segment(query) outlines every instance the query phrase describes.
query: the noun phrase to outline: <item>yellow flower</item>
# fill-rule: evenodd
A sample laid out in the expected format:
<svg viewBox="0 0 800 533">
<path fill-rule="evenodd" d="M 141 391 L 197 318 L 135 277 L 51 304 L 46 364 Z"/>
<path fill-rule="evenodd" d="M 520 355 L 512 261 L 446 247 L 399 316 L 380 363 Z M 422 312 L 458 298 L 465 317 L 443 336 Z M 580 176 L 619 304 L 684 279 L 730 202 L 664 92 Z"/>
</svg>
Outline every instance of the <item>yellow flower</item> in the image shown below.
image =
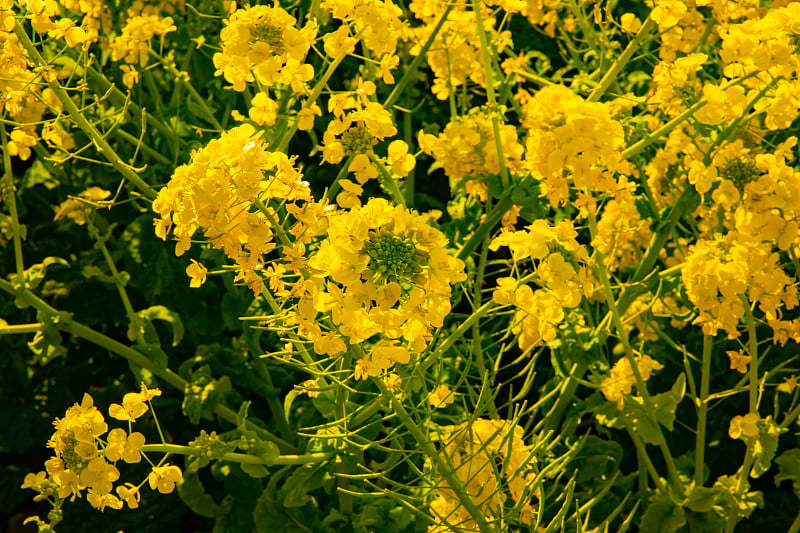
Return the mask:
<svg viewBox="0 0 800 533">
<path fill-rule="evenodd" d="M 134 421 L 145 413 L 149 408 L 143 399 L 141 394 L 137 393 L 126 393 L 123 398 L 122 405 L 114 403 L 109 406 L 109 416 L 116 419 L 121 420 Z"/>
<path fill-rule="evenodd" d="M 176 483 L 183 481 L 182 473 L 179 467 L 168 464 L 161 466 L 154 466 L 151 472 L 148 476 L 148 482 L 151 489 L 156 490 L 163 494 L 170 493 L 174 490 Z"/>
<path fill-rule="evenodd" d="M 260 125 L 264 125 L 271 126 L 275 124 L 277 117 L 278 104 L 273 100 L 264 92 L 260 92 L 255 95 L 251 102 L 251 107 L 248 113 L 251 120 Z"/>
<path fill-rule="evenodd" d="M 401 140 L 394 140 L 388 147 L 387 161 L 396 175 L 400 177 L 406 177 L 415 166 L 416 161 L 412 155 L 408 153 L 408 144 Z"/>
<path fill-rule="evenodd" d="M 130 509 L 135 509 L 139 507 L 140 495 L 139 488 L 130 483 L 125 483 L 125 485 L 116 486 L 116 491 L 120 499 L 127 503 Z"/>
<path fill-rule="evenodd" d="M 87 501 L 95 508 L 103 512 L 106 506 L 117 510 L 122 509 L 123 503 L 121 500 L 112 494 L 99 492 L 93 489 L 89 489 L 87 496 Z"/>
<path fill-rule="evenodd" d="M 737 351 L 726 351 L 726 353 L 730 359 L 730 368 L 734 369 L 743 374 L 747 373 L 748 366 L 751 360 L 751 355 L 745 355 L 741 349 Z"/>
<path fill-rule="evenodd" d="M 109 432 L 107 439 L 107 444 L 105 450 L 105 457 L 110 461 L 114 462 L 121 459 L 128 463 L 137 463 L 141 461 L 141 450 L 145 442 L 145 436 L 138 432 L 134 432 L 129 435 L 122 429 L 116 428 Z"/>
<path fill-rule="evenodd" d="M 193 259 L 192 259 L 190 264 L 186 270 L 186 274 L 191 278 L 190 287 L 196 288 L 201 286 L 206 282 L 207 270 L 205 266 Z"/>
<path fill-rule="evenodd" d="M 453 393 L 445 383 L 437 386 L 434 390 L 429 393 L 428 397 L 428 401 L 433 408 L 443 408 L 455 401 L 455 397 Z"/>
<path fill-rule="evenodd" d="M 761 417 L 756 413 L 749 413 L 743 416 L 737 414 L 731 421 L 729 429 L 729 436 L 734 439 L 739 439 L 743 437 L 756 438 L 759 436 L 760 432 L 758 425 Z"/>
</svg>

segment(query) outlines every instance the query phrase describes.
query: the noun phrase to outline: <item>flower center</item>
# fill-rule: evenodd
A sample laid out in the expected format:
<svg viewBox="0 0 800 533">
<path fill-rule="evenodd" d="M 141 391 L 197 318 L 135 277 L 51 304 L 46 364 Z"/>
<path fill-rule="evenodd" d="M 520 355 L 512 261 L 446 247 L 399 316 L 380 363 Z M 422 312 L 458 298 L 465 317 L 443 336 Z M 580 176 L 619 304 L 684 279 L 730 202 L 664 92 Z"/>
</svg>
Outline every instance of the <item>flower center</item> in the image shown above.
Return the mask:
<svg viewBox="0 0 800 533">
<path fill-rule="evenodd" d="M 422 254 L 414 245 L 409 237 L 397 235 L 387 230 L 380 229 L 369 233 L 370 238 L 363 250 L 370 258 L 366 274 L 370 276 L 375 276 L 387 282 L 395 282 L 412 281 L 416 275 L 422 271 L 420 265 L 422 258 Z"/>
<path fill-rule="evenodd" d="M 283 40 L 283 31 L 280 27 L 272 25 L 268 23 L 263 22 L 254 26 L 250 32 L 250 43 L 261 42 L 268 44 L 276 54 L 282 54 L 285 50 L 285 46 Z"/>
<path fill-rule="evenodd" d="M 746 184 L 752 182 L 760 176 L 760 172 L 752 159 L 743 157 L 728 160 L 721 170 L 721 177 L 730 180 L 739 191 L 742 192 Z"/>
<path fill-rule="evenodd" d="M 341 142 L 344 148 L 345 153 L 349 156 L 364 153 L 369 153 L 377 142 L 369 132 L 366 127 L 362 125 L 358 125 L 350 128 L 343 133 L 341 138 Z"/>
</svg>

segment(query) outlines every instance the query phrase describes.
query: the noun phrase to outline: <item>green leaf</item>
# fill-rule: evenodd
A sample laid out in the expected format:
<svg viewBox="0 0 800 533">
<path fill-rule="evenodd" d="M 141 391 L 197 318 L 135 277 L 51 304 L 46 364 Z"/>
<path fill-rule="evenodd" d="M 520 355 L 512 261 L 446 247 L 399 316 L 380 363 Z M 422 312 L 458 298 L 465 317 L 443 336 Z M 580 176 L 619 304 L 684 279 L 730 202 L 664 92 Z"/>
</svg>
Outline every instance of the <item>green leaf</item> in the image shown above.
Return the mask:
<svg viewBox="0 0 800 533">
<path fill-rule="evenodd" d="M 264 465 L 260 464 L 240 463 L 240 466 L 244 472 L 254 478 L 262 478 L 268 476 L 268 469 Z"/>
<path fill-rule="evenodd" d="M 778 446 L 779 435 L 786 431 L 775 423 L 770 415 L 759 423 L 760 428 L 759 437 L 752 443 L 754 460 L 750 475 L 755 478 L 759 477 L 770 468 Z"/>
<path fill-rule="evenodd" d="M 716 503 L 722 489 L 718 487 L 713 488 L 701 487 L 695 487 L 689 495 L 684 505 L 685 507 L 699 513 L 705 513 L 711 510 Z"/>
<path fill-rule="evenodd" d="M 299 507 L 312 502 L 312 498 L 308 493 L 322 487 L 325 477 L 325 472 L 320 465 L 301 466 L 294 470 L 287 480 L 281 492 L 283 493 L 283 505 L 286 507 Z"/>
<path fill-rule="evenodd" d="M 640 528 L 640 533 L 673 533 L 677 531 L 686 524 L 686 517 L 682 507 L 675 503 L 668 496 L 658 493 L 650 498 L 648 507 L 643 516 Z"/>
<path fill-rule="evenodd" d="M 171 326 L 173 337 L 172 346 L 178 346 L 184 335 L 184 327 L 179 315 L 175 312 L 162 305 L 155 305 L 139 312 L 139 315 L 151 321 L 154 320 L 161 320 L 166 322 Z"/>
<path fill-rule="evenodd" d="M 675 414 L 677 406 L 684 397 L 686 385 L 685 374 L 681 373 L 676 380 L 669 392 L 658 394 L 653 396 L 653 400 L 656 412 L 656 417 L 660 424 L 672 431 L 675 418 Z"/>
<path fill-rule="evenodd" d="M 176 485 L 178 494 L 187 507 L 200 516 L 215 518 L 220 515 L 221 509 L 210 495 L 206 493 L 205 489 L 196 471 L 187 472 L 185 471 L 183 477 L 183 482 Z"/>
<path fill-rule="evenodd" d="M 600 479 L 617 469 L 623 454 L 623 449 L 617 442 L 603 439 L 594 435 L 588 435 L 581 446 L 571 463 L 577 469 L 578 474 L 576 479 L 577 483 Z"/>
<path fill-rule="evenodd" d="M 783 480 L 791 480 L 795 495 L 800 499 L 800 449 L 794 448 L 783 452 L 775 461 L 778 466 L 779 473 L 775 477 L 774 481 L 777 487 Z"/>
<path fill-rule="evenodd" d="M 227 375 L 215 380 L 211 375 L 211 371 L 209 365 L 204 365 L 192 374 L 191 379 L 187 384 L 184 393 L 184 399 L 182 405 L 182 410 L 192 423 L 197 424 L 202 416 L 210 418 L 215 407 L 222 402 L 232 389 L 230 379 Z"/>
</svg>

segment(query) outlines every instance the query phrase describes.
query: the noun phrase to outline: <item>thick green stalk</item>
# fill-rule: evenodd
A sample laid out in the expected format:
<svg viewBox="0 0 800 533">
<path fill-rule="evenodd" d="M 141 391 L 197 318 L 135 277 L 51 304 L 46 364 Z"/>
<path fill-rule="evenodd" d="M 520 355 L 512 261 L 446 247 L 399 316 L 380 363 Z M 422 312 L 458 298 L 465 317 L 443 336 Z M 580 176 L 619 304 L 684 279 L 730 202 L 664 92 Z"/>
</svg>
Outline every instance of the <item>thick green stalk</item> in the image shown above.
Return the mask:
<svg viewBox="0 0 800 533">
<path fill-rule="evenodd" d="M 2 143 L 2 147 L 4 171 L 4 175 L 0 183 L 0 200 L 6 201 L 9 205 L 16 272 L 19 280 L 21 281 L 24 274 L 24 266 L 22 246 L 21 244 L 22 238 L 16 201 L 16 189 L 13 181 L 12 166 L 7 144 L 7 136 L 5 131 L 5 127 L 0 127 L 0 139 Z"/>
<path fill-rule="evenodd" d="M 61 317 L 57 325 L 61 330 L 89 341 L 96 345 L 106 349 L 145 369 L 181 391 L 185 391 L 188 382 L 178 374 L 168 368 L 160 366 L 139 352 L 107 336 L 71 319 L 68 313 L 58 311 L 39 298 L 27 288 L 20 288 L 5 280 L 0 278 L 0 290 L 23 297 L 26 302 L 43 314 Z M 246 421 L 248 428 L 256 432 L 260 438 L 273 442 L 285 451 L 296 451 L 295 447 L 261 427 L 250 421 Z M 223 405 L 217 405 L 214 411 L 221 418 L 233 424 L 237 424 L 238 413 Z"/>
<path fill-rule="evenodd" d="M 494 72 L 492 68 L 487 38 L 480 10 L 480 4 L 478 0 L 472 0 L 472 4 L 476 19 L 477 24 L 477 28 L 481 49 L 487 92 L 487 99 L 491 114 L 491 118 L 496 152 L 497 152 L 501 182 L 504 188 L 508 188 L 511 182 L 505 160 L 500 136 L 499 123 L 497 116 L 499 110 L 497 106 L 497 101 L 494 89 Z"/>
<path fill-rule="evenodd" d="M 386 387 L 381 379 L 373 378 L 373 382 L 380 390 L 383 396 L 387 398 L 391 403 L 395 413 L 408 430 L 426 456 L 432 460 L 438 472 L 445 480 L 462 505 L 466 508 L 470 515 L 477 525 L 481 533 L 489 533 L 493 531 L 487 522 L 486 518 L 467 492 L 462 482 L 455 474 L 451 467 L 441 456 L 423 431 L 412 419 L 401 403 Z"/>
<path fill-rule="evenodd" d="M 700 394 L 697 400 L 697 426 L 696 437 L 695 458 L 694 481 L 695 487 L 701 487 L 703 483 L 705 444 L 710 378 L 711 359 L 713 344 L 713 337 L 704 334 L 703 341 Z"/>
<path fill-rule="evenodd" d="M 597 86 L 586 99 L 590 102 L 596 102 L 606 93 L 612 84 L 616 81 L 617 77 L 630 60 L 633 55 L 648 37 L 655 26 L 655 23 L 649 16 L 641 27 L 632 41 L 627 46 L 611 67 L 604 75 Z"/>
<path fill-rule="evenodd" d="M 748 333 L 748 354 L 751 358 L 749 365 L 749 382 L 748 386 L 749 394 L 749 412 L 758 414 L 759 381 L 758 376 L 758 342 L 756 336 L 755 320 L 753 316 L 749 300 L 742 294 L 741 299 L 744 306 Z"/>
<path fill-rule="evenodd" d="M 673 458 L 667 444 L 660 424 L 655 418 L 655 407 L 640 373 L 633 351 L 611 288 L 604 260 L 603 254 L 596 249 L 593 256 L 597 276 L 603 287 L 604 293 L 618 337 L 623 347 L 625 356 L 629 363 L 634 376 L 637 389 L 643 401 L 647 415 L 656 429 L 658 436 L 658 445 L 665 460 L 671 485 L 676 494 L 682 497 L 683 490 Z M 589 220 L 592 235 L 597 233 L 595 217 L 592 213 Z"/>
<path fill-rule="evenodd" d="M 300 455 L 281 455 L 269 460 L 265 460 L 258 456 L 249 454 L 235 453 L 228 453 L 222 456 L 219 460 L 230 462 L 234 462 L 242 464 L 260 464 L 269 466 L 276 465 L 302 465 L 326 462 L 336 455 L 332 452 L 320 452 Z M 142 452 L 147 453 L 163 453 L 193 456 L 197 456 L 201 454 L 202 450 L 195 447 L 173 444 L 145 444 L 142 448 Z"/>
<path fill-rule="evenodd" d="M 446 20 L 449 14 L 456 4 L 448 2 L 447 6 L 432 31 L 427 40 L 421 48 L 420 51 L 408 67 L 400 80 L 396 85 L 382 106 L 387 110 L 391 108 L 402 93 L 405 88 L 411 81 L 416 72 Z"/>
</svg>

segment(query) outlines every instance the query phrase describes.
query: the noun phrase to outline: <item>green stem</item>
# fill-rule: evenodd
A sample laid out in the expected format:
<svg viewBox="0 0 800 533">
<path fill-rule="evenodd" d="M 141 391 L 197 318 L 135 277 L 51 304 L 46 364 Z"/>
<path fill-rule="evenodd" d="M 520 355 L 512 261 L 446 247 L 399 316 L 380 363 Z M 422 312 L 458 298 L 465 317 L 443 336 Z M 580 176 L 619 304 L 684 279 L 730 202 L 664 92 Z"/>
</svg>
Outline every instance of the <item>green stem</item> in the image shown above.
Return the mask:
<svg viewBox="0 0 800 533">
<path fill-rule="evenodd" d="M 265 397 L 273 418 L 277 423 L 279 432 L 284 439 L 291 440 L 291 429 L 285 416 L 284 410 L 281 403 L 278 399 L 277 395 L 270 394 Z M 259 375 L 273 391 L 277 390 L 271 377 L 267 363 L 263 359 L 257 358 L 254 362 L 254 367 Z"/>
<path fill-rule="evenodd" d="M 39 323 L 32 323 L 30 324 L 8 325 L 4 325 L 0 324 L 0 335 L 13 334 L 24 334 L 35 333 L 43 329 L 43 325 Z"/>
<path fill-rule="evenodd" d="M 58 311 L 36 296 L 33 292 L 26 288 L 19 288 L 4 279 L 0 279 L 0 289 L 17 296 L 21 292 L 26 302 L 42 313 L 49 315 L 61 315 L 62 319 L 57 324 L 58 328 L 75 336 L 86 340 L 111 352 L 121 356 L 131 362 L 146 369 L 172 386 L 182 391 L 186 390 L 188 382 L 179 375 L 168 368 L 158 365 L 138 351 L 88 327 L 78 322 L 68 319 L 64 313 Z M 282 449 L 288 451 L 296 451 L 295 447 L 249 420 L 245 422 L 250 430 L 255 431 L 262 439 L 272 441 Z M 237 424 L 238 414 L 224 405 L 217 405 L 214 411 L 221 418 L 235 425 Z"/>
<path fill-rule="evenodd" d="M 629 43 L 623 52 L 606 72 L 600 81 L 598 86 L 593 90 L 587 98 L 588 102 L 596 102 L 604 95 L 630 60 L 633 55 L 639 48 L 645 39 L 648 38 L 652 30 L 655 26 L 655 23 L 649 16 L 637 33 L 633 40 Z"/>
<path fill-rule="evenodd" d="M 379 174 L 379 182 L 382 188 L 389 193 L 394 203 L 401 206 L 406 207 L 406 201 L 405 197 L 400 190 L 397 182 L 392 175 L 388 171 L 382 161 L 378 160 L 374 154 L 369 158 L 378 170 Z"/>
<path fill-rule="evenodd" d="M 755 323 L 750 304 L 746 297 L 742 294 L 741 299 L 744 306 L 748 333 L 748 353 L 751 358 L 749 365 L 749 382 L 748 386 L 749 392 L 749 412 L 758 414 L 758 399 L 759 395 L 758 374 L 758 342 L 756 336 L 756 330 Z"/>
<path fill-rule="evenodd" d="M 434 41 L 450 13 L 456 4 L 448 2 L 447 6 L 437 22 L 427 40 L 406 70 L 400 80 L 395 86 L 383 105 L 384 109 L 390 109 L 402 93 L 405 88 L 410 82 Z"/>
<path fill-rule="evenodd" d="M 126 291 L 123 281 L 105 244 L 104 238 L 99 235 L 99 229 L 91 227 L 90 232 L 96 233 L 96 246 L 100 249 L 103 256 L 111 273 L 130 324 L 133 325 L 137 323 L 137 317 Z M 144 343 L 143 334 L 140 328 L 136 327 L 134 329 L 137 338 Z"/>
<path fill-rule="evenodd" d="M 70 97 L 57 81 L 53 80 L 45 82 L 61 102 L 65 110 L 78 126 L 92 141 L 110 164 L 125 178 L 129 181 L 146 197 L 153 200 L 158 194 L 128 166 L 122 160 L 100 132 L 84 117 Z M 39 67 L 46 67 L 47 63 L 38 52 L 18 21 L 14 29 L 20 43 L 26 51 L 30 59 Z"/>
<path fill-rule="evenodd" d="M 313 106 L 335 71 L 347 55 L 345 54 L 335 59 L 328 66 L 323 75 L 313 88 L 308 98 L 303 104 L 302 109 L 308 109 Z M 288 145 L 298 128 L 299 123 L 296 119 L 291 126 L 276 145 L 275 151 L 281 152 L 285 152 Z"/>
<path fill-rule="evenodd" d="M 593 257 L 597 276 L 603 287 L 604 293 L 618 337 L 623 347 L 625 356 L 629 363 L 635 379 L 637 390 L 643 401 L 646 412 L 658 436 L 658 445 L 665 460 L 671 485 L 676 494 L 683 498 L 683 491 L 676 467 L 659 422 L 655 418 L 656 410 L 640 372 L 633 351 L 611 288 L 602 253 L 595 249 Z M 597 234 L 595 215 L 591 214 L 589 220 L 590 227 L 592 236 Z"/>
<path fill-rule="evenodd" d="M 697 399 L 697 408 L 698 406 L 695 457 L 694 481 L 695 487 L 701 487 L 703 483 L 704 460 L 707 417 L 708 409 L 708 400 L 710 381 L 711 358 L 713 345 L 713 337 L 704 334 L 703 340 L 700 395 Z"/>
<path fill-rule="evenodd" d="M 511 182 L 505 160 L 500 136 L 499 123 L 497 115 L 499 112 L 494 87 L 494 72 L 491 65 L 490 55 L 488 45 L 488 41 L 483 23 L 480 7 L 478 0 L 472 0 L 472 6 L 475 14 L 479 39 L 481 48 L 487 92 L 487 99 L 491 114 L 491 118 L 494 137 L 495 147 L 497 153 L 500 172 L 501 183 L 504 188 L 508 188 Z"/>
<path fill-rule="evenodd" d="M 298 455 L 283 455 L 267 460 L 255 455 L 238 453 L 228 453 L 219 458 L 221 461 L 234 462 L 242 464 L 260 464 L 269 466 L 276 465 L 302 465 L 327 462 L 336 455 L 332 452 L 320 452 Z M 163 453 L 193 456 L 197 456 L 201 454 L 202 450 L 195 447 L 173 444 L 145 444 L 142 448 L 142 452 L 147 453 Z"/>
<path fill-rule="evenodd" d="M 190 94 L 195 100 L 203 111 L 206 117 L 211 124 L 220 131 L 224 130 L 223 126 L 217 121 L 213 113 L 207 105 L 206 100 L 198 93 L 189 80 L 188 73 L 178 71 L 174 64 L 170 63 L 158 53 L 150 49 L 149 55 L 159 61 L 162 66 L 184 87 L 188 90 Z"/>
<path fill-rule="evenodd" d="M 4 199 L 9 205 L 16 272 L 18 280 L 22 281 L 24 274 L 24 266 L 22 246 L 21 244 L 22 238 L 16 201 L 16 190 L 14 185 L 10 155 L 7 146 L 7 136 L 5 131 L 5 127 L 0 127 L 0 140 L 2 143 L 4 174 L 0 188 L 0 200 Z"/>
<path fill-rule="evenodd" d="M 79 76 L 87 75 L 92 81 L 100 86 L 99 90 L 95 93 L 102 94 L 107 94 L 111 102 L 116 106 L 127 109 L 133 116 L 139 115 L 143 117 L 146 124 L 151 126 L 159 132 L 163 138 L 169 140 L 173 155 L 177 154 L 178 139 L 174 131 L 170 130 L 163 122 L 149 113 L 133 102 L 129 100 L 128 96 L 120 90 L 113 84 L 100 72 L 90 67 L 84 67 L 68 56 L 61 56 L 53 62 L 64 66 L 69 70 L 74 72 Z"/>
<path fill-rule="evenodd" d="M 383 396 L 391 402 L 395 413 L 408 430 L 426 456 L 432 460 L 438 472 L 446 481 L 449 489 L 453 491 L 459 501 L 469 513 L 477 525 L 480 533 L 489 533 L 493 531 L 487 522 L 483 512 L 479 509 L 466 490 L 463 484 L 449 464 L 447 464 L 422 430 L 411 418 L 403 406 L 392 393 L 387 389 L 382 380 L 373 377 L 373 382 L 380 390 Z"/>
</svg>

